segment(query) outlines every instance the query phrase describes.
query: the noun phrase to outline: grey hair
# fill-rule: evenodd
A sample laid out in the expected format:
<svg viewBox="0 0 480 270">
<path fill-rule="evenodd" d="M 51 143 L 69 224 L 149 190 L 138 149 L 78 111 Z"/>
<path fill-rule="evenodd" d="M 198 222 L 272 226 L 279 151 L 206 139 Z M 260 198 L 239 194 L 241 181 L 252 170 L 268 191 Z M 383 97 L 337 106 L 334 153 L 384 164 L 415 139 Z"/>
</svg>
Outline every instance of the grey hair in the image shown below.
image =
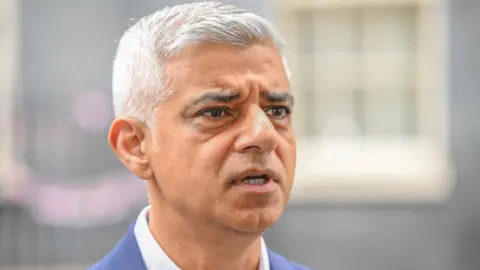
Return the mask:
<svg viewBox="0 0 480 270">
<path fill-rule="evenodd" d="M 281 51 L 287 74 L 290 75 L 283 52 L 284 41 L 270 22 L 261 17 L 234 6 L 215 2 L 197 2 L 167 7 L 141 19 L 127 30 L 120 40 L 113 66 L 113 76 L 112 80 L 114 109 L 116 117 L 131 117 L 151 125 L 154 112 L 162 101 L 168 98 L 171 93 L 166 82 L 164 71 L 164 62 L 170 57 L 178 56 L 188 45 L 207 44 L 227 44 L 239 47 L 246 47 L 256 42 L 271 41 Z"/>
</svg>

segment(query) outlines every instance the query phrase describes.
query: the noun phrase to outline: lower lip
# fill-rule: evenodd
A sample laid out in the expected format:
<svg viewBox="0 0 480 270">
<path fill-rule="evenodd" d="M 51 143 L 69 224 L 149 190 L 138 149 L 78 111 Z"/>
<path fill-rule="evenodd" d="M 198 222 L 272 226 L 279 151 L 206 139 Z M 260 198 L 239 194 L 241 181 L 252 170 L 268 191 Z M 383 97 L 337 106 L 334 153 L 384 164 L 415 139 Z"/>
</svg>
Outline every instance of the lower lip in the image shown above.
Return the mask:
<svg viewBox="0 0 480 270">
<path fill-rule="evenodd" d="M 245 191 L 247 192 L 263 194 L 266 193 L 270 193 L 272 192 L 276 189 L 277 183 L 270 179 L 264 184 L 260 185 L 253 185 L 241 182 L 241 181 L 234 184 L 235 187 L 240 188 Z"/>
</svg>

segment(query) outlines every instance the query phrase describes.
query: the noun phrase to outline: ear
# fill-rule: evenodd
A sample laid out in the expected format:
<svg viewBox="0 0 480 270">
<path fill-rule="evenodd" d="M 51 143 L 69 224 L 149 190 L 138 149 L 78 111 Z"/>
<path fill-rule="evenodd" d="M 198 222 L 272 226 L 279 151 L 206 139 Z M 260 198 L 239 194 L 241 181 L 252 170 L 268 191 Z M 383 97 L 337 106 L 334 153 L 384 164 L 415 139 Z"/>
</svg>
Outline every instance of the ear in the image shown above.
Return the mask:
<svg viewBox="0 0 480 270">
<path fill-rule="evenodd" d="M 109 131 L 108 140 L 113 151 L 124 165 L 127 168 L 141 179 L 148 180 L 153 179 L 153 172 L 149 160 L 148 146 L 149 130 L 144 124 L 134 119 L 128 118 L 119 118 L 114 120 Z"/>
</svg>

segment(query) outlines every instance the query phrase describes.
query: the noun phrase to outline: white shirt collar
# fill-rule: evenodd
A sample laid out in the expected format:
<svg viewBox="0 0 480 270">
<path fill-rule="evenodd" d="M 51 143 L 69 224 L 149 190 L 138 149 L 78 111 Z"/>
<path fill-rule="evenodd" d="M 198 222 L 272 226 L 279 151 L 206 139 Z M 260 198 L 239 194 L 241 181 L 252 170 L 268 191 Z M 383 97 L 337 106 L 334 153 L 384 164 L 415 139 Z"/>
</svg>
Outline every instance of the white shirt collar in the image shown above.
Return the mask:
<svg viewBox="0 0 480 270">
<path fill-rule="evenodd" d="M 138 243 L 141 254 L 147 269 L 150 270 L 181 270 L 167 255 L 156 241 L 153 236 L 149 228 L 147 220 L 147 216 L 150 206 L 146 206 L 141 212 L 137 219 L 134 229 L 134 233 Z M 264 240 L 262 237 L 261 245 L 260 270 L 270 270 L 269 258 L 266 245 Z"/>
</svg>

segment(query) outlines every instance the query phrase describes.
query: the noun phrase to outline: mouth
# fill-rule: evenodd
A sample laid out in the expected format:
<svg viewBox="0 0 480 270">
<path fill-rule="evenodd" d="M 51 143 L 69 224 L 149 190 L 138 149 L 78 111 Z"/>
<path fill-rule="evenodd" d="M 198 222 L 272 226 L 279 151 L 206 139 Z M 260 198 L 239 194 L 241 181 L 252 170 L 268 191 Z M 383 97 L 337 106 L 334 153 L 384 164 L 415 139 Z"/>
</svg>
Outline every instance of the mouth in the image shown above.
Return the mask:
<svg viewBox="0 0 480 270">
<path fill-rule="evenodd" d="M 241 183 L 251 185 L 263 185 L 267 183 L 271 178 L 268 175 L 264 174 L 262 175 L 255 175 L 247 176 L 240 180 Z"/>
<path fill-rule="evenodd" d="M 278 185 L 278 178 L 274 172 L 266 170 L 251 170 L 243 172 L 237 175 L 232 182 L 232 185 L 237 188 L 241 188 L 244 192 L 263 193 L 267 193 L 274 192 Z"/>
</svg>

